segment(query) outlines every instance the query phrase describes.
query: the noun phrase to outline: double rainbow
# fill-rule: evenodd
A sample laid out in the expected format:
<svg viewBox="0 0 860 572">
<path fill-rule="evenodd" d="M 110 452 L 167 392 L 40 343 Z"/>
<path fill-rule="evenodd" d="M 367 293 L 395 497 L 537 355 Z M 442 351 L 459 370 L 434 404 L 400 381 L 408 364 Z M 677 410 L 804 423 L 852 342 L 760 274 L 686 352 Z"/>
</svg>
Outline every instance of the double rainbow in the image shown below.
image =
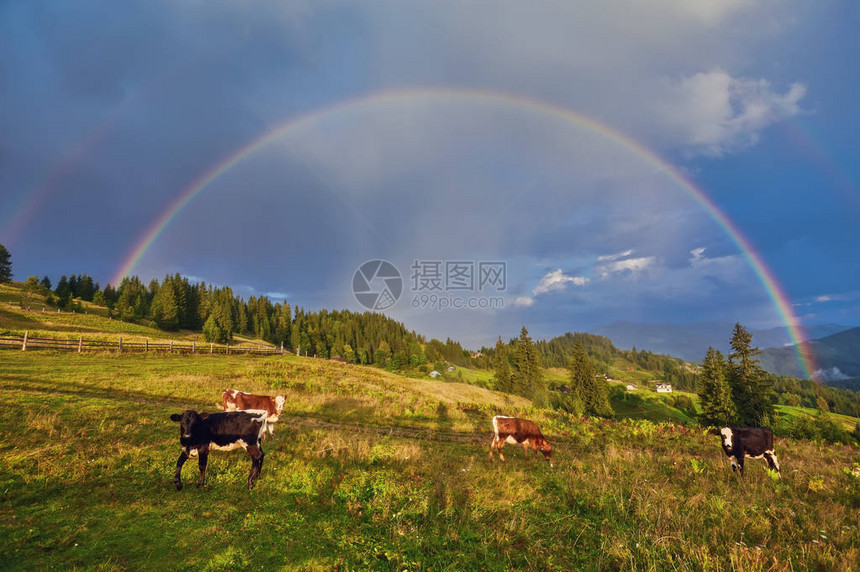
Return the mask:
<svg viewBox="0 0 860 572">
<path fill-rule="evenodd" d="M 396 102 L 413 101 L 455 101 L 502 105 L 552 117 L 575 125 L 610 139 L 656 167 L 673 180 L 705 210 L 735 244 L 745 258 L 772 301 L 796 348 L 797 356 L 805 377 L 811 379 L 816 368 L 813 356 L 802 342 L 805 338 L 800 321 L 794 314 L 789 299 L 760 255 L 740 230 L 712 200 L 674 167 L 655 153 L 624 134 L 594 120 L 563 107 L 521 96 L 489 91 L 433 88 L 400 90 L 372 94 L 334 104 L 291 119 L 276 126 L 221 160 L 190 183 L 168 206 L 139 239 L 114 276 L 113 283 L 118 284 L 124 277 L 129 275 L 153 243 L 180 211 L 211 183 L 231 168 L 277 139 L 328 116 L 362 107 L 383 105 Z"/>
</svg>

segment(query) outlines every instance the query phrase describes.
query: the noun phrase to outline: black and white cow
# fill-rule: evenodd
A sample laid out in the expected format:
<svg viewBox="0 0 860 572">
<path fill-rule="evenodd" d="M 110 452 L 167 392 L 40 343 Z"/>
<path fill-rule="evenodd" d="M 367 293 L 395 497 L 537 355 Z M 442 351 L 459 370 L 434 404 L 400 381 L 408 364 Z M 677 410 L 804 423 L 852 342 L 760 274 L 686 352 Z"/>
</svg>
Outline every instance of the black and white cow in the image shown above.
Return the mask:
<svg viewBox="0 0 860 572">
<path fill-rule="evenodd" d="M 720 436 L 723 450 L 730 459 L 733 471 L 739 471 L 743 476 L 744 460 L 747 457 L 755 459 L 764 458 L 768 464 L 769 468 L 780 474 L 780 467 L 774 451 L 772 429 L 756 427 L 750 428 L 734 428 L 724 427 L 720 429 L 713 429 L 708 433 Z"/>
<path fill-rule="evenodd" d="M 198 456 L 199 472 L 198 486 L 203 486 L 205 478 L 209 450 L 230 450 L 241 447 L 247 451 L 251 458 L 252 464 L 248 480 L 248 489 L 252 488 L 262 469 L 264 454 L 261 447 L 261 439 L 267 427 L 267 412 L 251 413 L 247 412 L 201 413 L 191 410 L 187 410 L 180 414 L 170 415 L 171 420 L 180 424 L 180 443 L 182 450 L 177 462 L 174 480 L 177 490 L 182 489 L 181 468 L 190 456 Z"/>
</svg>

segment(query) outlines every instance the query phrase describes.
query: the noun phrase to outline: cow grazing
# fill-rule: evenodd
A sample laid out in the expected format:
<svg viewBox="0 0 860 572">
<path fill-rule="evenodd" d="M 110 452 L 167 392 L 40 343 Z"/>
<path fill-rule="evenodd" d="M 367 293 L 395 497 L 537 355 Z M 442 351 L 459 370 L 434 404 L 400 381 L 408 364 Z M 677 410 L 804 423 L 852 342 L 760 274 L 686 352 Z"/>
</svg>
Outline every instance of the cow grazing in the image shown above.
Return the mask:
<svg viewBox="0 0 860 572">
<path fill-rule="evenodd" d="M 207 414 L 186 409 L 182 414 L 174 414 L 169 417 L 172 421 L 180 423 L 180 444 L 182 448 L 176 467 L 174 480 L 177 490 L 182 489 L 181 472 L 182 466 L 190 456 L 198 456 L 199 472 L 198 487 L 204 485 L 209 450 L 230 450 L 241 447 L 247 451 L 251 458 L 252 464 L 248 480 L 248 489 L 252 488 L 262 469 L 264 453 L 261 447 L 261 440 L 267 426 L 267 419 L 265 413 L 231 412 Z"/>
<path fill-rule="evenodd" d="M 490 461 L 494 458 L 493 452 L 497 449 L 501 462 L 506 461 L 501 451 L 506 443 L 514 444 L 521 443 L 524 449 L 524 454 L 527 459 L 529 447 L 541 452 L 552 467 L 553 465 L 551 459 L 552 446 L 544 437 L 536 424 L 530 420 L 501 416 L 495 416 L 492 421 L 494 432 L 494 437 L 491 444 L 490 453 Z"/>
<path fill-rule="evenodd" d="M 267 412 L 267 417 L 269 434 L 273 436 L 273 428 L 272 424 L 278 421 L 280 416 L 283 412 L 286 396 L 268 396 L 251 394 L 232 389 L 226 389 L 222 395 L 222 407 L 224 411 L 242 411 Z"/>
<path fill-rule="evenodd" d="M 708 433 L 721 436 L 721 444 L 726 455 L 730 458 L 733 471 L 738 471 L 743 476 L 744 460 L 747 457 L 755 459 L 764 458 L 768 464 L 769 468 L 780 474 L 780 467 L 774 451 L 772 430 L 768 428 L 734 428 L 724 427 L 720 429 L 711 429 Z"/>
</svg>

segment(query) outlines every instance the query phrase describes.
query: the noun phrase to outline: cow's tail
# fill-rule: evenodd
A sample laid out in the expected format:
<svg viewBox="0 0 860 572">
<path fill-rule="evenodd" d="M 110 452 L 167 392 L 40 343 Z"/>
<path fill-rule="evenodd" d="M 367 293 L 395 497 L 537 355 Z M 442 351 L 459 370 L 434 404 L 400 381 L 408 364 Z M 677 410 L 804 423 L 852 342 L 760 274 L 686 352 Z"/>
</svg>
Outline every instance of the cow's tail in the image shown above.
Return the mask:
<svg viewBox="0 0 860 572">
<path fill-rule="evenodd" d="M 265 411 L 256 418 L 261 422 L 261 425 L 258 434 L 258 438 L 262 441 L 263 436 L 268 429 L 268 415 Z"/>
</svg>

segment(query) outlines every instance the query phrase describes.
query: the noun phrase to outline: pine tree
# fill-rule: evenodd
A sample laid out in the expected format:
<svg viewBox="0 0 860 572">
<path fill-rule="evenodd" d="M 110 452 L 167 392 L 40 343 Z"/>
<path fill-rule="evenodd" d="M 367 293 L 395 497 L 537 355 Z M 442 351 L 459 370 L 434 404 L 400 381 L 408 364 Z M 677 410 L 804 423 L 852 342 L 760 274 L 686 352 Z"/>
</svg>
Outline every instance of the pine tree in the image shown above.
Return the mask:
<svg viewBox="0 0 860 572">
<path fill-rule="evenodd" d="M 580 342 L 574 346 L 569 368 L 570 391 L 569 398 L 572 402 L 568 408 L 575 412 L 580 408 L 585 412 L 596 416 L 611 417 L 613 412 L 609 399 L 609 391 L 608 384 L 604 378 L 598 374 L 595 362 L 586 352 Z"/>
<path fill-rule="evenodd" d="M 177 299 L 175 285 L 169 278 L 165 278 L 164 284 L 157 288 L 150 309 L 150 316 L 155 321 L 159 328 L 170 331 L 176 331 L 179 327 L 180 310 Z"/>
<path fill-rule="evenodd" d="M 225 333 L 219 326 L 214 316 L 215 315 L 210 315 L 204 324 L 203 329 L 204 339 L 208 342 L 223 343 L 228 341 Z"/>
<path fill-rule="evenodd" d="M 23 291 L 20 305 L 23 309 L 30 311 L 32 302 L 35 300 L 41 288 L 39 280 L 37 276 L 31 276 L 27 279 L 24 291 Z"/>
<path fill-rule="evenodd" d="M 71 290 L 69 284 L 68 279 L 66 275 L 62 275 L 54 291 L 58 298 L 71 298 Z"/>
<path fill-rule="evenodd" d="M 536 405 L 542 405 L 546 403 L 547 397 L 547 391 L 539 358 L 533 342 L 528 333 L 527 329 L 523 326 L 520 336 L 516 342 L 514 365 L 513 371 L 511 376 L 513 393 L 532 399 Z"/>
<path fill-rule="evenodd" d="M 47 275 L 42 278 L 42 279 L 40 283 L 42 287 L 43 287 L 47 290 L 51 290 L 52 286 L 52 285 L 51 281 Z"/>
<path fill-rule="evenodd" d="M 381 367 L 386 367 L 388 364 L 392 354 L 390 346 L 386 340 L 382 340 L 377 347 L 374 353 L 374 360 L 375 364 Z"/>
<path fill-rule="evenodd" d="M 706 425 L 725 426 L 733 424 L 736 418 L 736 411 L 732 397 L 732 390 L 726 378 L 726 365 L 722 353 L 710 347 L 704 360 L 699 378 L 699 394 L 702 410 L 702 420 Z"/>
<path fill-rule="evenodd" d="M 507 347 L 502 341 L 501 337 L 499 337 L 495 349 L 494 374 L 494 388 L 498 391 L 511 393 L 513 388 L 511 377 L 511 369 L 509 360 Z"/>
<path fill-rule="evenodd" d="M 11 255 L 4 245 L 0 244 L 0 283 L 10 282 L 13 275 L 12 270 Z"/>
<path fill-rule="evenodd" d="M 732 352 L 729 356 L 729 381 L 739 424 L 747 426 L 756 426 L 769 424 L 773 418 L 773 406 L 771 402 L 772 386 L 772 380 L 759 365 L 759 360 L 754 358 L 760 353 L 759 348 L 752 346 L 752 336 L 744 327 L 737 323 L 733 331 L 731 342 Z"/>
</svg>

